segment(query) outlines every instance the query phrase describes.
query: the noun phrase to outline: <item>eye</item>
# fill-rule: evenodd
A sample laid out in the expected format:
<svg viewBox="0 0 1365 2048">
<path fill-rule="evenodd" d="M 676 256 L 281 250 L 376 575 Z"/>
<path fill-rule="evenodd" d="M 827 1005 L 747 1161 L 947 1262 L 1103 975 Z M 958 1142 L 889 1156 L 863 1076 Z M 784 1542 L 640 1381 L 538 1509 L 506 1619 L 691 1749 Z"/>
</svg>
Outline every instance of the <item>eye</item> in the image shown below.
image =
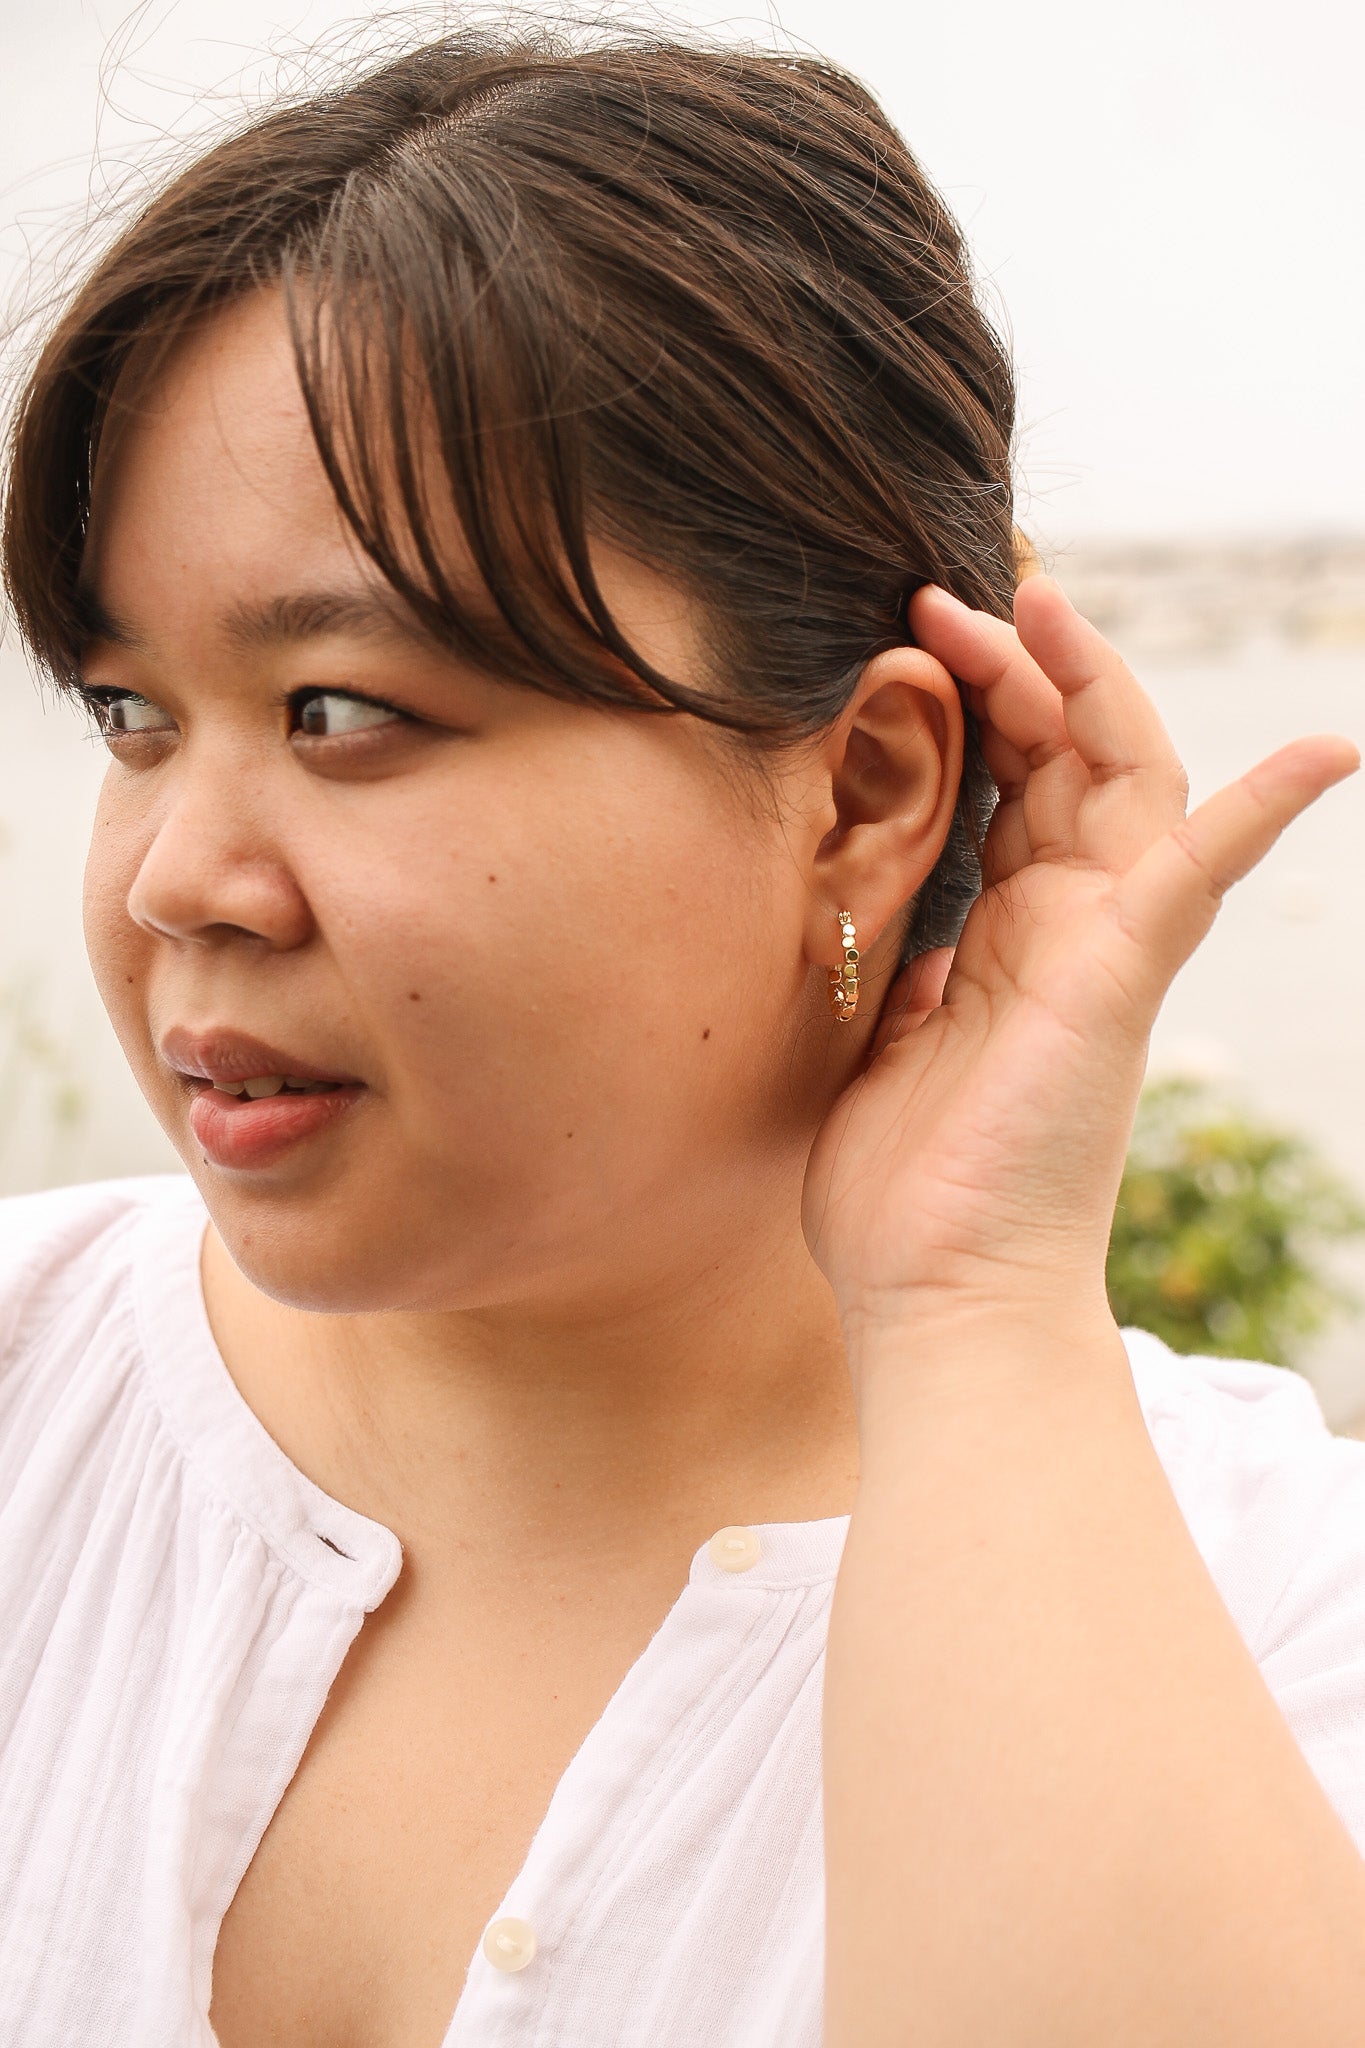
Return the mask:
<svg viewBox="0 0 1365 2048">
<path fill-rule="evenodd" d="M 304 736 L 333 737 L 402 721 L 404 714 L 377 701 L 337 692 L 314 692 L 295 700 L 297 719 L 296 731 Z"/>
<path fill-rule="evenodd" d="M 111 689 L 86 689 L 81 693 L 102 736 L 174 731 L 174 721 L 163 709 L 139 694 Z"/>
</svg>

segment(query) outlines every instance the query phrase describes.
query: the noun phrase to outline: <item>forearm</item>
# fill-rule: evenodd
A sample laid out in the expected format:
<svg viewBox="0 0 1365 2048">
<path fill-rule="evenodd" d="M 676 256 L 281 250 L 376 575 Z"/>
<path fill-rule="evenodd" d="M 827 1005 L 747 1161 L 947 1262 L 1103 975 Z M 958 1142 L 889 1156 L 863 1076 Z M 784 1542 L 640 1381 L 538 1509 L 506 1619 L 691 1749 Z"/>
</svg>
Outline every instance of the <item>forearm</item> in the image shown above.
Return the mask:
<svg viewBox="0 0 1365 2048">
<path fill-rule="evenodd" d="M 1356 2048 L 1365 2035 L 1365 1864 L 1305 1762 L 1197 1552 L 1149 1439 L 1118 1332 L 1098 1319 L 1084 1335 L 1004 1320 L 880 1332 L 852 1357 L 862 1422 L 863 1474 L 834 1599 L 826 1674 L 827 2048 L 1283 2048 Z"/>
</svg>

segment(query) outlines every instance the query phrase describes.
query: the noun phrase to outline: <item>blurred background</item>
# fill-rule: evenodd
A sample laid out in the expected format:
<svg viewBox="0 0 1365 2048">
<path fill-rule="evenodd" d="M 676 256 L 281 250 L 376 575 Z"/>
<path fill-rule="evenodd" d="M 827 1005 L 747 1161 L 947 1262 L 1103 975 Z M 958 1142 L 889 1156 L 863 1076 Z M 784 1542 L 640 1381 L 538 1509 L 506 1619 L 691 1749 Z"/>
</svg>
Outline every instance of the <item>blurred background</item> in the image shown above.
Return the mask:
<svg viewBox="0 0 1365 2048">
<path fill-rule="evenodd" d="M 1140 10 L 1054 0 L 1039 10 L 991 0 L 967 8 L 905 0 L 785 0 L 779 13 L 723 14 L 699 5 L 593 7 L 593 18 L 701 28 L 830 54 L 873 86 L 969 233 L 987 298 L 1016 355 L 1022 395 L 1017 516 L 1049 568 L 1130 659 L 1167 721 L 1199 799 L 1295 733 L 1336 729 L 1365 744 L 1365 412 L 1360 393 L 1365 301 L 1365 158 L 1358 121 L 1365 15 L 1342 0 L 1300 0 L 1291 17 L 1256 0 L 1153 0 Z M 1151 1103 L 1120 1212 L 1111 1282 L 1128 1313 L 1185 1345 L 1273 1358 L 1308 1374 L 1334 1427 L 1365 1434 L 1365 1310 L 1331 1298 L 1365 1291 L 1365 892 L 1365 777 L 1332 792 L 1230 899 L 1212 936 L 1177 981 L 1154 1037 Z M 155 0 L 134 9 L 84 0 L 0 1 L 0 282 L 8 310 L 7 389 L 12 389 L 32 314 L 63 269 L 197 137 L 347 56 L 505 10 L 208 0 Z M 39 692 L 8 629 L 0 646 L 0 1193 L 179 1165 L 128 1077 L 90 981 L 79 932 L 80 869 L 104 756 L 72 714 Z"/>
</svg>

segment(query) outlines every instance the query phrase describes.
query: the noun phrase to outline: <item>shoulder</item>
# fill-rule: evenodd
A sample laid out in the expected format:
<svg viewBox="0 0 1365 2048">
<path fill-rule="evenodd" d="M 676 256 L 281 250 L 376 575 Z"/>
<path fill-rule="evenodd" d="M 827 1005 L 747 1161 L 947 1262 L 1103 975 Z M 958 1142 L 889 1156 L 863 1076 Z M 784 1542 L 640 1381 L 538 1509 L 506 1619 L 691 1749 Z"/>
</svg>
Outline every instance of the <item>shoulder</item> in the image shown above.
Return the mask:
<svg viewBox="0 0 1365 2048">
<path fill-rule="evenodd" d="M 1240 1491 L 1248 1500 L 1289 1463 L 1312 1462 L 1343 1440 L 1332 1436 L 1311 1383 L 1296 1371 L 1259 1361 L 1176 1353 L 1151 1333 L 1129 1328 L 1123 1334 L 1136 1391 L 1153 1441 L 1174 1485 L 1198 1498 L 1211 1489 Z M 1365 1465 L 1365 1444 L 1348 1450 L 1346 1462 Z"/>
<path fill-rule="evenodd" d="M 1332 1434 L 1310 1383 L 1293 1371 L 1259 1362 L 1179 1355 L 1143 1332 L 1125 1332 L 1134 1379 L 1150 1433 L 1185 1519 L 1257 1660 L 1293 1659 L 1292 1645 L 1305 1629 L 1332 1619 L 1354 1640 L 1365 1676 L 1365 1442 Z"/>
<path fill-rule="evenodd" d="M 12 1631 L 38 1560 L 52 1557 L 64 1543 L 74 1560 L 99 1491 L 118 1462 L 130 1428 L 139 1435 L 132 1466 L 146 1463 L 148 1439 L 143 1425 L 154 1413 L 139 1336 L 135 1284 L 144 1245 L 143 1222 L 198 1197 L 189 1176 L 159 1176 L 104 1182 L 0 1199 L 0 1596 Z"/>
<path fill-rule="evenodd" d="M 93 1296 L 105 1297 L 125 1283 L 131 1268 L 137 1225 L 150 1209 L 168 1200 L 182 1199 L 192 1185 L 186 1176 L 165 1175 L 125 1178 L 0 1198 L 0 1381 L 36 1339 Z"/>
<path fill-rule="evenodd" d="M 1365 1849 L 1365 1443 L 1331 1433 L 1310 1383 L 1293 1371 L 1253 1361 L 1179 1356 L 1145 1332 L 1126 1331 L 1135 1386 L 1153 1442 L 1195 1543 L 1277 1703 L 1357 1842 Z"/>
<path fill-rule="evenodd" d="M 1178 1355 L 1147 1332 L 1124 1332 L 1138 1396 L 1151 1437 L 1188 1525 L 1245 1636 L 1258 1655 L 1272 1651 L 1296 1583 L 1340 1581 L 1341 1594 L 1355 1602 L 1365 1623 L 1365 1443 L 1332 1434 L 1311 1384 L 1295 1371 L 1255 1361 Z"/>
</svg>

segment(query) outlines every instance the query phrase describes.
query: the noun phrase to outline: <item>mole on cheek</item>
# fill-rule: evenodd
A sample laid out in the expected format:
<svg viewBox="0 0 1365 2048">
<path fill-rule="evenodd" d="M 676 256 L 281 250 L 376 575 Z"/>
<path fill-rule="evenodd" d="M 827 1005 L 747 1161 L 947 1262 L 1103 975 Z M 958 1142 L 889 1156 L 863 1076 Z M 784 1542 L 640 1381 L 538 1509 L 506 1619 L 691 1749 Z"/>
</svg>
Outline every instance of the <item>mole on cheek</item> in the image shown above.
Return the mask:
<svg viewBox="0 0 1365 2048">
<path fill-rule="evenodd" d="M 410 991 L 408 997 L 409 1002 L 416 1002 L 420 1001 L 420 992 L 414 991 Z"/>
<path fill-rule="evenodd" d="M 710 1033 L 710 1027 L 705 1027 L 702 1033 L 703 1040 L 709 1039 Z"/>
<path fill-rule="evenodd" d="M 491 883 L 495 883 L 497 878 L 493 873 L 488 876 L 488 881 Z"/>
</svg>

